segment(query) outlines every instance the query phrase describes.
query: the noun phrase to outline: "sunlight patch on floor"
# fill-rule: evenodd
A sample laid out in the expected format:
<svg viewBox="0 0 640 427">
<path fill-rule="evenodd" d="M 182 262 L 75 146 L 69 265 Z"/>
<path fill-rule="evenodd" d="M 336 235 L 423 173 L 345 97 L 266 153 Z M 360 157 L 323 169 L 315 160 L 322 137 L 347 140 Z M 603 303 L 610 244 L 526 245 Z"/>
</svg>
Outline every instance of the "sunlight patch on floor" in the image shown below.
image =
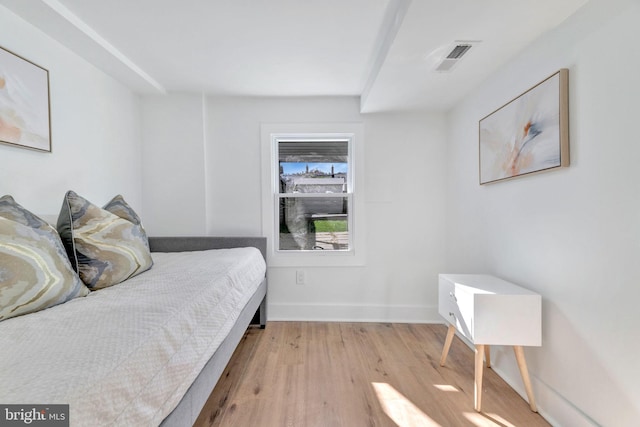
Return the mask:
<svg viewBox="0 0 640 427">
<path fill-rule="evenodd" d="M 459 390 L 455 387 L 451 385 L 445 384 L 434 384 L 434 387 L 440 390 L 440 391 L 451 392 L 458 392 Z"/>
<path fill-rule="evenodd" d="M 435 427 L 442 427 L 438 423 L 434 421 L 403 395 L 390 385 L 386 383 L 372 383 L 378 399 L 386 415 L 400 427 L 422 426 Z"/>
</svg>

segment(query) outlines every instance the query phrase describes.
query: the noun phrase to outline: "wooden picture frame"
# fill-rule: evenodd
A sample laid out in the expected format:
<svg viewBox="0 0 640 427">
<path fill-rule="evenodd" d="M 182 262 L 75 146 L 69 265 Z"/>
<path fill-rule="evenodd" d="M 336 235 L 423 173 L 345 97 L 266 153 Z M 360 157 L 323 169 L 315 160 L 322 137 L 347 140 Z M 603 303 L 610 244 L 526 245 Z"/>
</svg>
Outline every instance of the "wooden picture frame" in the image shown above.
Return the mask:
<svg viewBox="0 0 640 427">
<path fill-rule="evenodd" d="M 50 100 L 49 85 L 49 74 L 47 70 L 32 62 L 10 51 L 0 47 L 0 142 L 6 144 L 47 152 L 51 152 Z"/>
<path fill-rule="evenodd" d="M 481 185 L 520 176 L 569 166 L 568 79 L 568 68 L 560 70 L 509 102 L 483 118 L 479 122 L 479 181 Z"/>
</svg>

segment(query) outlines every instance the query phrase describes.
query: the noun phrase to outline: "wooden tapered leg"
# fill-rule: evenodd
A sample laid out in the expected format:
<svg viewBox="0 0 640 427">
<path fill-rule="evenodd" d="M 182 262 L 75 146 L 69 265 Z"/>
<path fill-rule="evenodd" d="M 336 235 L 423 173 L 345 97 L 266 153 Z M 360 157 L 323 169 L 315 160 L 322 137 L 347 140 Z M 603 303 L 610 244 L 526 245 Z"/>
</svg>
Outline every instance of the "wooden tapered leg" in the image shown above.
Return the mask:
<svg viewBox="0 0 640 427">
<path fill-rule="evenodd" d="M 523 347 L 521 346 L 514 346 L 515 355 L 528 398 L 530 407 L 533 412 L 537 412 L 537 408 L 528 371 L 524 354 Z"/>
<path fill-rule="evenodd" d="M 483 368 L 483 359 L 485 351 L 485 345 L 477 344 L 475 351 L 475 371 L 474 394 L 474 406 L 475 410 L 479 412 L 481 411 L 482 395 Z"/>
<path fill-rule="evenodd" d="M 487 368 L 491 368 L 491 360 L 490 351 L 490 347 L 489 345 L 485 345 L 485 354 L 486 366 Z"/>
<path fill-rule="evenodd" d="M 443 349 L 440 361 L 440 366 L 444 366 L 446 359 L 448 355 L 453 338 L 455 334 L 455 327 L 451 324 L 448 326 L 448 330 Z"/>
</svg>

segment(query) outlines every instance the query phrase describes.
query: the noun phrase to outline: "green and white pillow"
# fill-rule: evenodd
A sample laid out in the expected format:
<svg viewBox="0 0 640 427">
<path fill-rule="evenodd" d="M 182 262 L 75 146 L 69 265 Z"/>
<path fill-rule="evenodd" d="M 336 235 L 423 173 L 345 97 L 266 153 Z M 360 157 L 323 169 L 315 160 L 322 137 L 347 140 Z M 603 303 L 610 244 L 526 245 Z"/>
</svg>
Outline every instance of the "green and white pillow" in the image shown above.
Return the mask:
<svg viewBox="0 0 640 427">
<path fill-rule="evenodd" d="M 102 208 L 98 207 L 70 190 L 65 196 L 59 217 L 57 227 L 72 264 L 83 282 L 92 290 L 96 290 L 115 285 L 152 267 L 153 263 L 150 253 L 148 239 L 139 217 L 119 194 Z"/>
<path fill-rule="evenodd" d="M 42 310 L 65 302 L 77 297 L 86 296 L 89 292 L 72 268 L 59 236 L 53 227 L 18 204 L 12 197 L 7 195 L 0 198 L 0 321 L 17 316 Z"/>
</svg>

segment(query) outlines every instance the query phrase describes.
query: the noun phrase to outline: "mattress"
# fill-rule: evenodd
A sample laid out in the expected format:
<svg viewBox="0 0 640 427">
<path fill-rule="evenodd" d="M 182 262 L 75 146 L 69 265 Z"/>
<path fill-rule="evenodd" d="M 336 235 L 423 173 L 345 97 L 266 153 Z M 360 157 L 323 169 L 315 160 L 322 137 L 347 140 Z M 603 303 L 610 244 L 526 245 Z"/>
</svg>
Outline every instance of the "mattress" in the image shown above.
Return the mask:
<svg viewBox="0 0 640 427">
<path fill-rule="evenodd" d="M 69 404 L 71 426 L 156 426 L 173 410 L 203 367 L 229 332 L 242 309 L 265 277 L 265 261 L 256 248 L 235 248 L 192 252 L 168 253 L 153 253 L 154 265 L 152 269 L 113 287 L 94 292 L 89 295 L 43 311 L 0 322 L 0 402 L 22 404 Z"/>
</svg>

